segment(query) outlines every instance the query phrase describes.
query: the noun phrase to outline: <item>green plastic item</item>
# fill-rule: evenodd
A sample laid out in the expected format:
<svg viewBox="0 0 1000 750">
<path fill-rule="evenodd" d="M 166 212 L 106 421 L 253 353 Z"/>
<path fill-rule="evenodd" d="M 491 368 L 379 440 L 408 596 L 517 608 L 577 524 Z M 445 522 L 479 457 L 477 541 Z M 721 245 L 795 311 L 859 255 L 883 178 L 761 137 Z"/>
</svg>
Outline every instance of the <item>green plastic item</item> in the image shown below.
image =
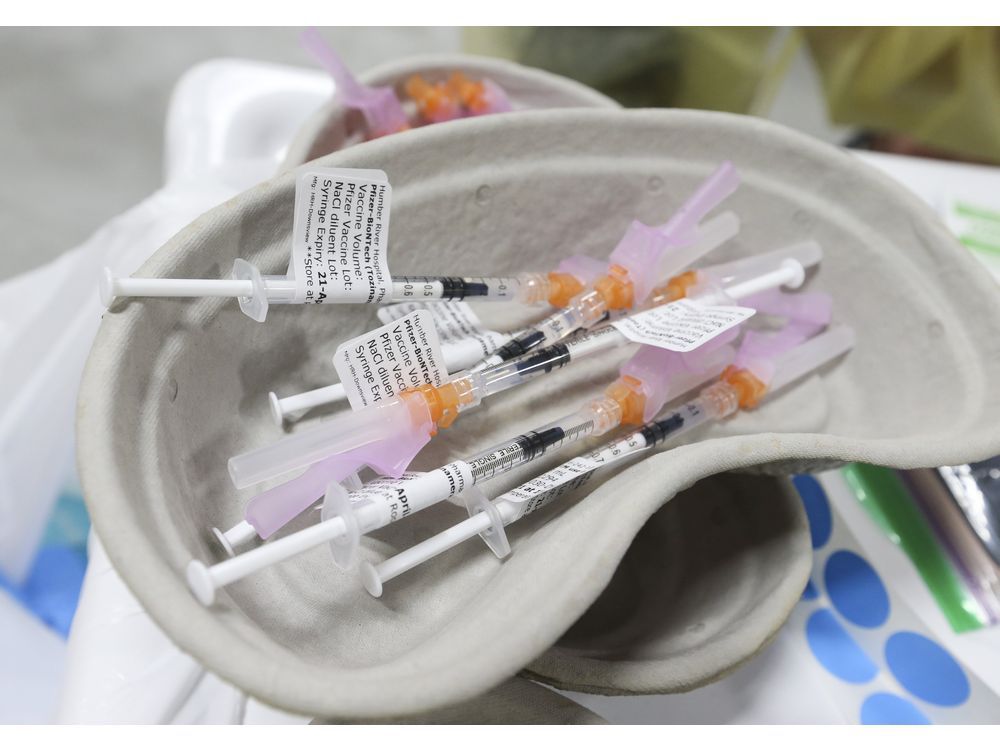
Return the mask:
<svg viewBox="0 0 1000 750">
<path fill-rule="evenodd" d="M 627 107 L 675 107 L 751 113 L 765 106 L 760 100 L 767 100 L 791 61 L 788 53 L 800 40 L 772 27 L 466 27 L 463 31 L 463 47 L 470 52 L 515 60 L 521 63 L 572 78 L 601 91 Z"/>
<path fill-rule="evenodd" d="M 953 222 L 961 224 L 956 227 L 959 240 L 972 250 L 1000 256 L 1000 212 L 979 206 L 975 206 L 963 201 L 955 201 L 951 207 Z"/>
<path fill-rule="evenodd" d="M 932 27 L 832 27 L 810 28 L 803 31 L 821 79 L 831 119 L 836 123 L 857 125 L 886 132 L 904 133 L 923 144 L 978 160 L 1000 161 L 1000 129 L 997 125 L 997 113 L 1000 109 L 1000 27 Z"/>
<path fill-rule="evenodd" d="M 766 116 L 801 42 L 819 77 L 831 122 L 909 137 L 921 145 L 979 161 L 1000 162 L 1000 27 L 714 27 L 468 27 L 463 30 L 463 47 L 474 53 L 508 58 L 579 80 L 630 107 L 664 106 L 728 111 Z"/>
<path fill-rule="evenodd" d="M 958 633 L 979 629 L 988 623 L 980 606 L 954 569 L 950 560 L 938 542 L 932 529 L 900 478 L 892 469 L 864 464 L 851 464 L 841 469 L 845 479 L 859 501 L 895 544 L 903 550 L 913 563 L 954 631 Z"/>
</svg>

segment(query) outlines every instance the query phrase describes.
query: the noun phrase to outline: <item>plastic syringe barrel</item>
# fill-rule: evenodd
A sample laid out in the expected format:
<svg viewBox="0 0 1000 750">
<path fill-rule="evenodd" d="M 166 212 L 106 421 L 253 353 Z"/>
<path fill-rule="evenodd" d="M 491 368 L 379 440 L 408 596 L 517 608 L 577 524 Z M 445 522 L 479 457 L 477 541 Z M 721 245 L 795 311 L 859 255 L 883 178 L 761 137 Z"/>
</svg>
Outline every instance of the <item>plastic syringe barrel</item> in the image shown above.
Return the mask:
<svg viewBox="0 0 1000 750">
<path fill-rule="evenodd" d="M 727 286 L 761 274 L 773 269 L 784 259 L 789 258 L 799 261 L 804 268 L 808 269 L 818 264 L 822 259 L 822 249 L 818 242 L 808 240 L 766 252 L 703 268 L 701 272 L 718 284 Z"/>
<path fill-rule="evenodd" d="M 805 276 L 805 270 L 797 260 L 786 258 L 780 266 L 755 277 L 750 277 L 728 286 L 724 289 L 710 285 L 692 289 L 689 296 L 706 304 L 726 304 L 732 301 L 745 299 L 761 292 L 784 286 L 795 289 L 803 283 Z"/>
<path fill-rule="evenodd" d="M 243 488 L 275 477 L 321 460 L 333 454 L 380 441 L 411 424 L 411 411 L 403 399 L 395 399 L 384 404 L 341 414 L 316 426 L 291 434 L 272 444 L 232 457 L 228 464 L 231 479 L 237 488 Z"/>
<path fill-rule="evenodd" d="M 471 471 L 472 484 L 478 484 L 533 461 L 551 451 L 559 449 L 584 438 L 593 433 L 596 423 L 585 413 L 577 412 L 533 430 L 521 434 L 510 440 L 500 443 L 465 460 Z M 432 496 L 417 502 L 410 498 L 411 513 L 448 498 Z"/>
<path fill-rule="evenodd" d="M 518 277 L 461 277 L 431 276 L 407 276 L 403 277 L 393 277 L 391 287 L 391 301 L 402 302 L 433 300 L 462 300 L 468 298 L 474 298 L 484 300 L 511 300 L 516 298 L 520 282 Z"/>
<path fill-rule="evenodd" d="M 769 395 L 799 379 L 852 349 L 855 343 L 854 330 L 847 326 L 834 326 L 775 358 L 774 363 L 774 373 L 767 388 Z"/>
</svg>

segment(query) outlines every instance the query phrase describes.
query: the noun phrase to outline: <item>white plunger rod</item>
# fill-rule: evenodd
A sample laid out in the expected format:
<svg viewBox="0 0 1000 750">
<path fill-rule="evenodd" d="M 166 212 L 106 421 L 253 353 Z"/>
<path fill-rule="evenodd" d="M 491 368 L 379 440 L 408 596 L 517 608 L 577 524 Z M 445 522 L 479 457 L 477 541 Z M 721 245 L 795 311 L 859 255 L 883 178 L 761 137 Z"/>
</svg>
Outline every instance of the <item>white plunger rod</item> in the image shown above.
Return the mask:
<svg viewBox="0 0 1000 750">
<path fill-rule="evenodd" d="M 785 259 L 778 269 L 730 286 L 725 289 L 726 295 L 737 300 L 751 296 L 757 293 L 782 286 L 797 288 L 804 282 L 805 270 L 802 264 L 794 259 Z"/>
<path fill-rule="evenodd" d="M 244 297 L 254 295 L 253 283 L 249 280 L 215 279 L 186 279 L 140 278 L 120 277 L 122 278 L 109 278 L 109 290 L 112 296 L 177 297 Z"/>
<path fill-rule="evenodd" d="M 209 567 L 197 560 L 191 561 L 187 568 L 187 580 L 192 591 L 205 606 L 210 606 L 214 601 L 217 590 L 268 566 L 292 557 L 320 544 L 330 541 L 344 533 L 347 529 L 342 518 L 335 517 L 249 551 Z"/>
<path fill-rule="evenodd" d="M 273 392 L 269 393 L 272 414 L 276 423 L 280 426 L 286 415 L 299 411 L 310 409 L 318 406 L 338 401 L 346 398 L 346 393 L 343 385 L 339 383 L 330 385 L 283 398 L 278 398 Z"/>
<path fill-rule="evenodd" d="M 376 566 L 363 565 L 362 580 L 369 593 L 377 597 L 381 595 L 382 584 L 429 560 L 453 547 L 457 546 L 490 528 L 492 524 L 487 513 L 479 512 L 473 516 L 389 558 Z"/>
</svg>

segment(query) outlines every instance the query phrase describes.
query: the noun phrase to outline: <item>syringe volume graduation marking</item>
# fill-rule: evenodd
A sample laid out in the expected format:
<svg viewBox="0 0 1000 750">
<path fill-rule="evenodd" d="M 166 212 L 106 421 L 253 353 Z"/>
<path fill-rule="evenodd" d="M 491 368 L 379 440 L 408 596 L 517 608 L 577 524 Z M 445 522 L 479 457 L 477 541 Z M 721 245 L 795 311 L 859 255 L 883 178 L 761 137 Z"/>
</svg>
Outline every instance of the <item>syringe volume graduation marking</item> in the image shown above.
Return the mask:
<svg viewBox="0 0 1000 750">
<path fill-rule="evenodd" d="M 565 431 L 563 440 L 566 441 L 572 442 L 580 437 L 584 437 L 590 434 L 595 428 L 595 424 L 593 420 L 589 420 L 589 421 L 576 425 Z"/>
<path fill-rule="evenodd" d="M 487 296 L 497 299 L 515 299 L 520 285 L 519 277 L 480 277 L 464 278 L 468 288 L 467 296 Z"/>
<path fill-rule="evenodd" d="M 523 336 L 514 338 L 503 346 L 497 349 L 489 360 L 491 362 L 505 362 L 523 355 L 540 344 L 545 337 L 544 333 L 540 331 L 533 331 Z"/>
<path fill-rule="evenodd" d="M 522 375 L 534 374 L 540 372 L 548 373 L 555 369 L 561 368 L 571 361 L 570 349 L 564 344 L 556 344 L 539 351 L 515 362 L 516 370 Z"/>
<path fill-rule="evenodd" d="M 518 465 L 528 463 L 545 454 L 548 450 L 559 447 L 566 443 L 572 443 L 590 434 L 594 428 L 594 421 L 587 421 L 573 426 L 567 429 L 559 426 L 555 426 L 529 432 L 517 437 L 507 445 L 491 451 L 487 454 L 470 462 L 475 482 L 494 477 L 497 473 L 503 473 Z"/>
<path fill-rule="evenodd" d="M 476 277 L 470 278 L 458 277 L 406 276 L 393 278 L 392 301 L 403 301 L 416 298 L 450 300 L 460 300 L 473 297 L 501 300 L 514 298 L 518 287 L 517 278 L 491 277 Z"/>
<path fill-rule="evenodd" d="M 489 293 L 489 286 L 483 282 L 466 281 L 462 280 L 462 297 L 487 296 Z"/>
<path fill-rule="evenodd" d="M 559 426 L 538 431 L 532 431 L 519 436 L 503 446 L 493 449 L 469 462 L 474 479 L 478 482 L 504 472 L 517 465 L 528 462 L 541 455 L 550 447 L 561 444 L 567 436 L 565 431 Z M 579 430 L 573 430 L 574 436 Z"/>
<path fill-rule="evenodd" d="M 552 427 L 526 433 L 519 438 L 525 458 L 524 461 L 529 461 L 543 454 L 550 447 L 559 445 L 567 438 L 567 432 L 562 427 Z M 579 430 L 574 430 L 575 435 Z"/>
<path fill-rule="evenodd" d="M 640 432 L 645 440 L 646 447 L 651 447 L 664 441 L 673 434 L 682 430 L 687 422 L 693 420 L 697 422 L 703 421 L 704 415 L 700 403 L 692 402 L 685 405 L 680 409 L 661 419 L 650 422 L 643 426 Z"/>
<path fill-rule="evenodd" d="M 523 455 L 523 447 L 516 441 L 508 445 L 495 449 L 484 455 L 478 457 L 469 463 L 475 483 L 490 478 L 505 471 L 520 462 Z"/>
</svg>

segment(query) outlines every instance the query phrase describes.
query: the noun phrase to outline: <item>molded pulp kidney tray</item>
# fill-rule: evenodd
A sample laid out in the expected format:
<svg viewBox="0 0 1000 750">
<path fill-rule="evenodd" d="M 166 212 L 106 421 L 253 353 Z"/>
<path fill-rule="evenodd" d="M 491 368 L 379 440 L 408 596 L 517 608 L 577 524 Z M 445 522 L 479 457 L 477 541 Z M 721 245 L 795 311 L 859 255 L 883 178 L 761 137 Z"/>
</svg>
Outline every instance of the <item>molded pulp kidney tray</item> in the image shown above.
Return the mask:
<svg viewBox="0 0 1000 750">
<path fill-rule="evenodd" d="M 221 559 L 208 529 L 237 522 L 250 491 L 234 491 L 225 468 L 229 456 L 277 439 L 265 394 L 288 394 L 334 381 L 330 358 L 338 343 L 378 324 L 372 306 L 273 306 L 264 325 L 242 316 L 234 300 L 122 299 L 106 314 L 86 368 L 78 411 L 79 472 L 96 528 L 121 576 L 168 635 L 211 670 L 262 700 L 300 713 L 335 718 L 382 718 L 428 711 L 469 699 L 517 672 L 565 688 L 607 693 L 683 691 L 719 677 L 756 653 L 780 627 L 807 581 L 811 556 L 806 521 L 784 473 L 858 460 L 905 468 L 960 463 L 999 454 L 1000 307 L 996 286 L 917 198 L 849 155 L 762 120 L 711 112 L 576 109 L 504 114 L 422 128 L 347 149 L 317 161 L 319 165 L 384 169 L 393 185 L 389 258 L 393 273 L 475 275 L 550 269 L 573 251 L 606 257 L 632 218 L 660 224 L 719 162 L 730 158 L 743 176 L 742 187 L 724 204 L 743 219 L 739 237 L 714 253 L 711 263 L 809 238 L 820 241 L 826 257 L 805 285 L 833 293 L 836 320 L 854 326 L 858 344 L 851 354 L 757 409 L 693 435 L 690 443 L 649 455 L 510 527 L 514 555 L 502 563 L 476 540 L 392 581 L 381 600 L 369 598 L 352 572 L 339 571 L 324 546 L 228 588 L 213 608 L 203 608 L 187 590 L 183 571 L 190 558 Z M 283 273 L 288 263 L 295 173 L 285 173 L 200 217 L 153 256 L 138 276 L 225 278 L 235 257 L 245 257 L 268 273 Z M 412 466 L 427 470 L 563 414 L 611 380 L 622 353 L 611 352 L 500 396 L 440 433 Z M 464 509 L 446 503 L 387 528 L 364 543 L 364 557 L 375 562 L 465 517 Z M 558 453 L 485 486 L 491 497 L 569 457 Z M 525 313 L 482 304 L 476 308 L 487 325 L 514 327 Z M 296 526 L 318 520 L 313 511 Z"/>
</svg>

